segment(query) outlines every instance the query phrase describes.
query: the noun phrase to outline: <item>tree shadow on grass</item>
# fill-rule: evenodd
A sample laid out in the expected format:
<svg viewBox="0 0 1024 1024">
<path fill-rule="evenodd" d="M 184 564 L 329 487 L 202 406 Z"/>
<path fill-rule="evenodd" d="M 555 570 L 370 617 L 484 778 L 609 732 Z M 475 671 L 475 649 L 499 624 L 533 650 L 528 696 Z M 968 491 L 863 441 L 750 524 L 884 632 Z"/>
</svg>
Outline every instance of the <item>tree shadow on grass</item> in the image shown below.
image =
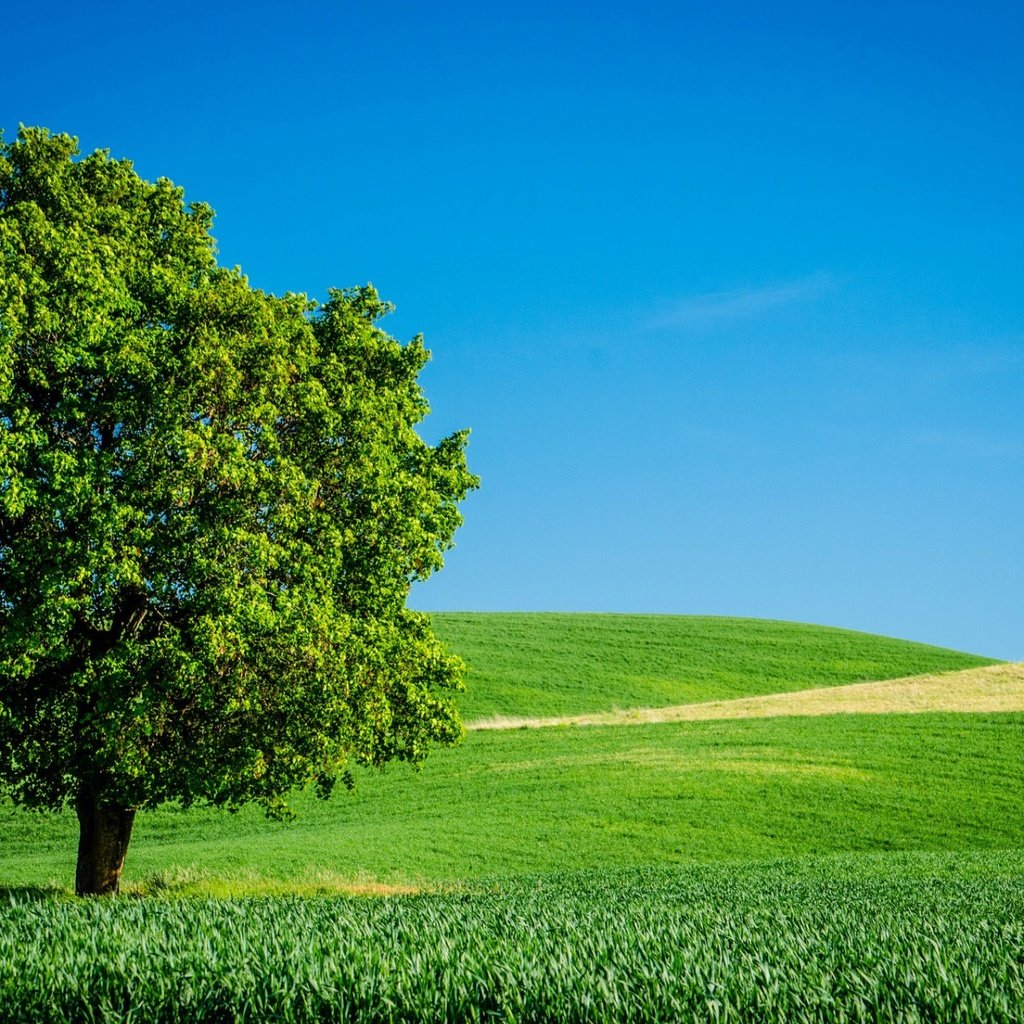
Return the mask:
<svg viewBox="0 0 1024 1024">
<path fill-rule="evenodd" d="M 10 886 L 0 885 L 0 904 L 34 902 L 70 896 L 69 890 L 54 884 L 49 885 L 14 885 Z"/>
</svg>

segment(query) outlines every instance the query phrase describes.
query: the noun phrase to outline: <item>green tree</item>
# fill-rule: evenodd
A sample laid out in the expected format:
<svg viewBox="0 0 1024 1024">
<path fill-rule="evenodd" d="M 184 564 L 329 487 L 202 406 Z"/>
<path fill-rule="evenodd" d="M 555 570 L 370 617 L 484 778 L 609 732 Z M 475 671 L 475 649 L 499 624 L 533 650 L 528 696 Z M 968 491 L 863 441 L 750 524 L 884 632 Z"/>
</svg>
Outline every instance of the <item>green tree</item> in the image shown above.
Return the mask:
<svg viewBox="0 0 1024 1024">
<path fill-rule="evenodd" d="M 454 743 L 462 733 L 452 693 L 461 686 L 461 665 L 433 636 L 428 619 L 405 608 L 409 586 L 439 568 L 461 518 L 456 505 L 477 482 L 465 463 L 466 431 L 429 446 L 414 429 L 429 409 L 416 379 L 429 356 L 419 337 L 402 346 L 375 324 L 390 309 L 370 286 L 334 292 L 323 306 L 296 294 L 278 298 L 253 289 L 239 271 L 217 266 L 208 206 L 184 203 L 182 191 L 163 178 L 151 184 L 102 150 L 79 160 L 76 139 L 23 127 L 12 144 L 0 139 L 0 788 L 18 804 L 40 809 L 74 806 L 80 824 L 76 892 L 116 892 L 136 810 L 170 800 L 234 807 L 253 800 L 279 811 L 289 790 L 313 783 L 325 797 L 351 764 L 421 763 L 432 743 Z"/>
</svg>

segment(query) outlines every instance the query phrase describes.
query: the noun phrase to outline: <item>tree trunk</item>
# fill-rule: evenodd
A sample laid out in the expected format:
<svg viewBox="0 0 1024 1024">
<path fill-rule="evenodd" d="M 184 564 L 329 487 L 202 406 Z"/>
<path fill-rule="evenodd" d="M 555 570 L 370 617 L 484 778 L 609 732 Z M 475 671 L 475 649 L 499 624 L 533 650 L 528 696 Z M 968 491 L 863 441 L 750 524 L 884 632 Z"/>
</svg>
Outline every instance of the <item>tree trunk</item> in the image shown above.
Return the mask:
<svg viewBox="0 0 1024 1024">
<path fill-rule="evenodd" d="M 136 809 L 101 804 L 92 790 L 83 785 L 75 802 L 80 831 L 76 875 L 76 895 L 118 894 L 121 873 L 131 834 Z"/>
</svg>

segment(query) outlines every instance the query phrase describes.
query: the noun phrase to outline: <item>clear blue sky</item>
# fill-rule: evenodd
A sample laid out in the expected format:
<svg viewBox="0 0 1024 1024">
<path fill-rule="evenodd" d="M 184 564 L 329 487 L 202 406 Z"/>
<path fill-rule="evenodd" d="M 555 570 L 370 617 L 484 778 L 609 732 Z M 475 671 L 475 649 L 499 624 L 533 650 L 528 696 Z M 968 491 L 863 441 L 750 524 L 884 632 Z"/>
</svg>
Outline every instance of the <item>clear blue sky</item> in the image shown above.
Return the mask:
<svg viewBox="0 0 1024 1024">
<path fill-rule="evenodd" d="M 0 123 L 10 135 L 21 121 L 79 135 L 83 149 L 108 148 L 150 178 L 165 175 L 214 207 L 221 258 L 269 292 L 325 290 L 370 281 L 399 308 L 384 326 L 403 340 L 422 330 L 435 359 L 422 378 L 435 412 L 423 427 L 429 438 L 469 425 L 471 466 L 483 477 L 445 570 L 413 594 L 422 609 L 594 610 L 745 615 L 826 623 L 942 644 L 1009 659 L 1024 659 L 1024 10 L 1019 3 L 909 2 L 540 3 L 185 2 L 164 8 L 134 3 L 18 4 L 5 13 Z"/>
</svg>

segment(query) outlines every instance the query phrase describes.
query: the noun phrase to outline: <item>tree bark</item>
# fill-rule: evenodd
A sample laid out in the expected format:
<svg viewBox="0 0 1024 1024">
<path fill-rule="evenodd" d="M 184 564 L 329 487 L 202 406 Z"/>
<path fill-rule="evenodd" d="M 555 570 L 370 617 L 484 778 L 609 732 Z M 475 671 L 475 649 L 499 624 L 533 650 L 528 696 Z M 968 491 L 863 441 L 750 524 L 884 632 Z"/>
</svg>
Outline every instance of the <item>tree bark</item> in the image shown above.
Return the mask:
<svg viewBox="0 0 1024 1024">
<path fill-rule="evenodd" d="M 121 806 L 102 804 L 91 789 L 83 785 L 76 800 L 76 810 L 80 829 L 76 876 L 76 895 L 118 894 L 121 873 L 133 826 L 135 809 Z"/>
</svg>

